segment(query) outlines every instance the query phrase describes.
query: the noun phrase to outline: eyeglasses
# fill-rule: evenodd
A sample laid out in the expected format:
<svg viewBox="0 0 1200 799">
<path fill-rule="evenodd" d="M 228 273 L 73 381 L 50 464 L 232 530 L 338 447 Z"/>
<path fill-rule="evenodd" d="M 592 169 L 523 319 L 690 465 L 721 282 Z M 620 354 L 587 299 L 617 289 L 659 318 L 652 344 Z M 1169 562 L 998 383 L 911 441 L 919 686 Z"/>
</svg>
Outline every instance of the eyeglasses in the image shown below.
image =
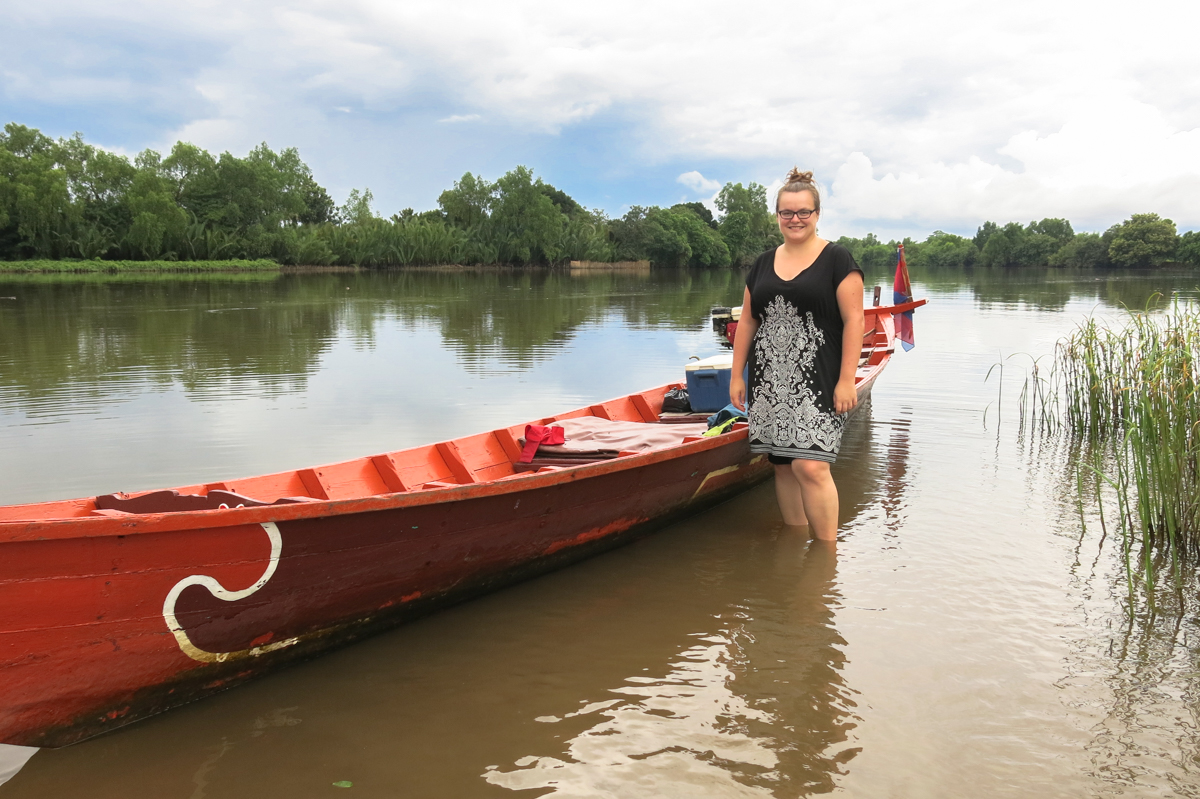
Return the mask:
<svg viewBox="0 0 1200 799">
<path fill-rule="evenodd" d="M 790 210 L 781 210 L 777 211 L 777 215 L 785 221 L 789 221 L 797 217 L 801 219 L 807 219 L 817 212 L 813 209 L 803 209 L 794 211 Z"/>
</svg>

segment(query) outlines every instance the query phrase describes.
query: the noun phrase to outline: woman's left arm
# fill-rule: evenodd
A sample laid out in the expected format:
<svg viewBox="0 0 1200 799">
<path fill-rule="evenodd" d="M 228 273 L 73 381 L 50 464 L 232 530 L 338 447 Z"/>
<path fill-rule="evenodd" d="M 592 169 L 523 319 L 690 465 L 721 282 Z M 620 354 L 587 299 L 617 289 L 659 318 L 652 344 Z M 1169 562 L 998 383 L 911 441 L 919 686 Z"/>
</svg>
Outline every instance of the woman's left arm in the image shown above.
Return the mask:
<svg viewBox="0 0 1200 799">
<path fill-rule="evenodd" d="M 843 335 L 840 374 L 834 393 L 834 404 L 836 413 L 847 413 L 857 405 L 857 395 L 855 387 L 855 377 L 861 353 L 864 326 L 863 291 L 864 283 L 862 273 L 855 271 L 850 271 L 837 288 L 836 294 L 840 313 L 843 323 Z"/>
</svg>

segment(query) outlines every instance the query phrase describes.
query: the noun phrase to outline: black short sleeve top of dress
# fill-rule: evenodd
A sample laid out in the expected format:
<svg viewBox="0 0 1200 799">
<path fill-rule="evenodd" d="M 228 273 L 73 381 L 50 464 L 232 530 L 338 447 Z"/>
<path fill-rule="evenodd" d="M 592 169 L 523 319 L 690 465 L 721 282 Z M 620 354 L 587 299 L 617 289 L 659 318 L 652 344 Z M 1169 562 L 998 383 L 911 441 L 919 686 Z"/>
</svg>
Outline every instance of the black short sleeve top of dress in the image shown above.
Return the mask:
<svg viewBox="0 0 1200 799">
<path fill-rule="evenodd" d="M 756 320 L 762 322 L 764 309 L 778 295 L 784 296 L 802 314 L 812 310 L 817 326 L 836 334 L 840 360 L 840 339 L 843 325 L 836 295 L 837 287 L 853 271 L 863 273 L 846 247 L 831 242 L 827 244 L 811 265 L 791 280 L 784 280 L 777 275 L 774 268 L 776 249 L 767 250 L 758 257 L 747 274 L 746 285 L 751 294 L 751 311 Z"/>
<path fill-rule="evenodd" d="M 837 300 L 837 287 L 852 271 L 862 272 L 848 250 L 829 242 L 809 267 L 788 281 L 775 274 L 775 249 L 761 254 L 748 273 L 746 284 L 750 293 L 752 313 L 759 325 L 749 356 L 749 407 L 751 450 L 765 452 L 783 457 L 834 460 L 839 449 L 844 415 L 834 412 L 833 393 L 840 375 L 844 323 Z"/>
</svg>

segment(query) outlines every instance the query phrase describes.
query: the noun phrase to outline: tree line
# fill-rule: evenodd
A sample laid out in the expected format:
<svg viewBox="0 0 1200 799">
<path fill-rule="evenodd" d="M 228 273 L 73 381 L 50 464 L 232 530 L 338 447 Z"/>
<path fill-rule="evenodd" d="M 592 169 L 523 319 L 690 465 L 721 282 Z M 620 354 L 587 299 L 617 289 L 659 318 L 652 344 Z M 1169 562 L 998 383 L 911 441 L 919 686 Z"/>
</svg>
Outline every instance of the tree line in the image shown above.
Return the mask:
<svg viewBox="0 0 1200 799">
<path fill-rule="evenodd" d="M 617 220 L 583 206 L 521 165 L 492 183 L 469 172 L 440 195 L 437 209 L 418 213 L 409 208 L 385 220 L 374 212 L 370 190 L 353 190 L 344 205 L 337 205 L 293 148 L 274 153 L 264 142 L 242 159 L 225 152 L 218 157 L 192 144 L 178 142 L 166 157 L 150 149 L 131 159 L 85 143 L 80 134 L 56 141 L 36 130 L 10 122 L 0 136 L 0 259 L 202 260 L 271 259 L 283 264 L 384 266 L 418 264 L 556 264 L 572 260 L 614 261 L 649 260 L 660 266 L 722 267 L 747 263 L 760 252 L 781 240 L 762 185 L 727 183 L 716 198 L 719 220 L 700 202 L 665 207 L 635 207 Z"/>
<path fill-rule="evenodd" d="M 897 243 L 904 243 L 908 265 L 934 267 L 1009 267 L 1032 266 L 1086 269 L 1091 268 L 1143 268 L 1175 263 L 1200 268 L 1200 233 L 1191 231 L 1178 235 L 1174 221 L 1152 213 L 1134 215 L 1102 233 L 1075 232 L 1067 219 L 1047 218 L 1027 225 L 1011 222 L 1002 226 L 990 221 L 983 223 L 972 238 L 936 231 L 920 243 L 909 238 L 884 244 L 872 234 L 860 239 L 844 237 L 837 242 L 847 247 L 864 268 L 894 266 Z"/>
<path fill-rule="evenodd" d="M 293 147 L 276 153 L 264 143 L 241 159 L 226 152 L 218 156 L 181 141 L 165 157 L 149 148 L 131 159 L 86 143 L 80 134 L 55 140 L 27 126 L 9 123 L 0 134 L 0 260 L 61 259 L 214 261 L 268 259 L 284 264 L 384 266 L 423 264 L 558 264 L 573 260 L 609 261 L 648 260 L 660 267 L 742 267 L 763 251 L 782 242 L 762 184 L 726 183 L 715 199 L 717 217 L 699 201 L 666 207 L 634 207 L 617 219 L 587 208 L 521 165 L 492 182 L 468 172 L 438 197 L 438 208 L 418 213 L 409 208 L 386 219 L 375 214 L 370 190 L 353 190 L 345 203 L 337 206 Z M 1047 219 L 1027 225 L 984 223 L 972 239 L 937 231 L 920 243 L 904 239 L 909 262 L 915 266 L 1001 267 L 1031 265 L 1075 267 L 1148 266 L 1177 261 L 1200 267 L 1200 239 L 1194 231 L 1178 236 L 1173 221 L 1140 213 L 1103 233 L 1075 233 L 1066 219 Z M 868 237 L 839 239 L 865 268 L 894 264 L 895 244 Z"/>
</svg>

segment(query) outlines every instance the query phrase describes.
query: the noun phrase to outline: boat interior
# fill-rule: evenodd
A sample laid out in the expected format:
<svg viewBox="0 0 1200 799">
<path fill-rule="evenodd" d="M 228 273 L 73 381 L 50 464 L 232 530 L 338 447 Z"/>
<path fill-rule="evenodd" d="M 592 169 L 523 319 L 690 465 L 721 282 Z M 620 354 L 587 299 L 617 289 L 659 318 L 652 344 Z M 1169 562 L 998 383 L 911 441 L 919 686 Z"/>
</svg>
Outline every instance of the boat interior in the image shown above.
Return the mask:
<svg viewBox="0 0 1200 799">
<path fill-rule="evenodd" d="M 606 425 L 620 429 L 620 435 L 600 436 L 586 447 L 574 447 L 568 455 L 551 450 L 527 464 L 521 463 L 524 424 L 451 440 L 326 465 L 251 477 L 131 494 L 120 493 L 62 501 L 0 507 L 0 522 L 190 511 L 362 498 L 371 496 L 451 488 L 525 476 L 532 473 L 557 470 L 608 459 L 638 455 L 649 450 L 698 440 L 706 426 L 658 424 L 664 391 L 681 384 L 673 384 L 537 420 L 533 424 L 572 427 L 572 420 L 588 420 L 587 430 Z M 640 443 L 630 431 L 631 426 L 647 429 Z"/>
</svg>

